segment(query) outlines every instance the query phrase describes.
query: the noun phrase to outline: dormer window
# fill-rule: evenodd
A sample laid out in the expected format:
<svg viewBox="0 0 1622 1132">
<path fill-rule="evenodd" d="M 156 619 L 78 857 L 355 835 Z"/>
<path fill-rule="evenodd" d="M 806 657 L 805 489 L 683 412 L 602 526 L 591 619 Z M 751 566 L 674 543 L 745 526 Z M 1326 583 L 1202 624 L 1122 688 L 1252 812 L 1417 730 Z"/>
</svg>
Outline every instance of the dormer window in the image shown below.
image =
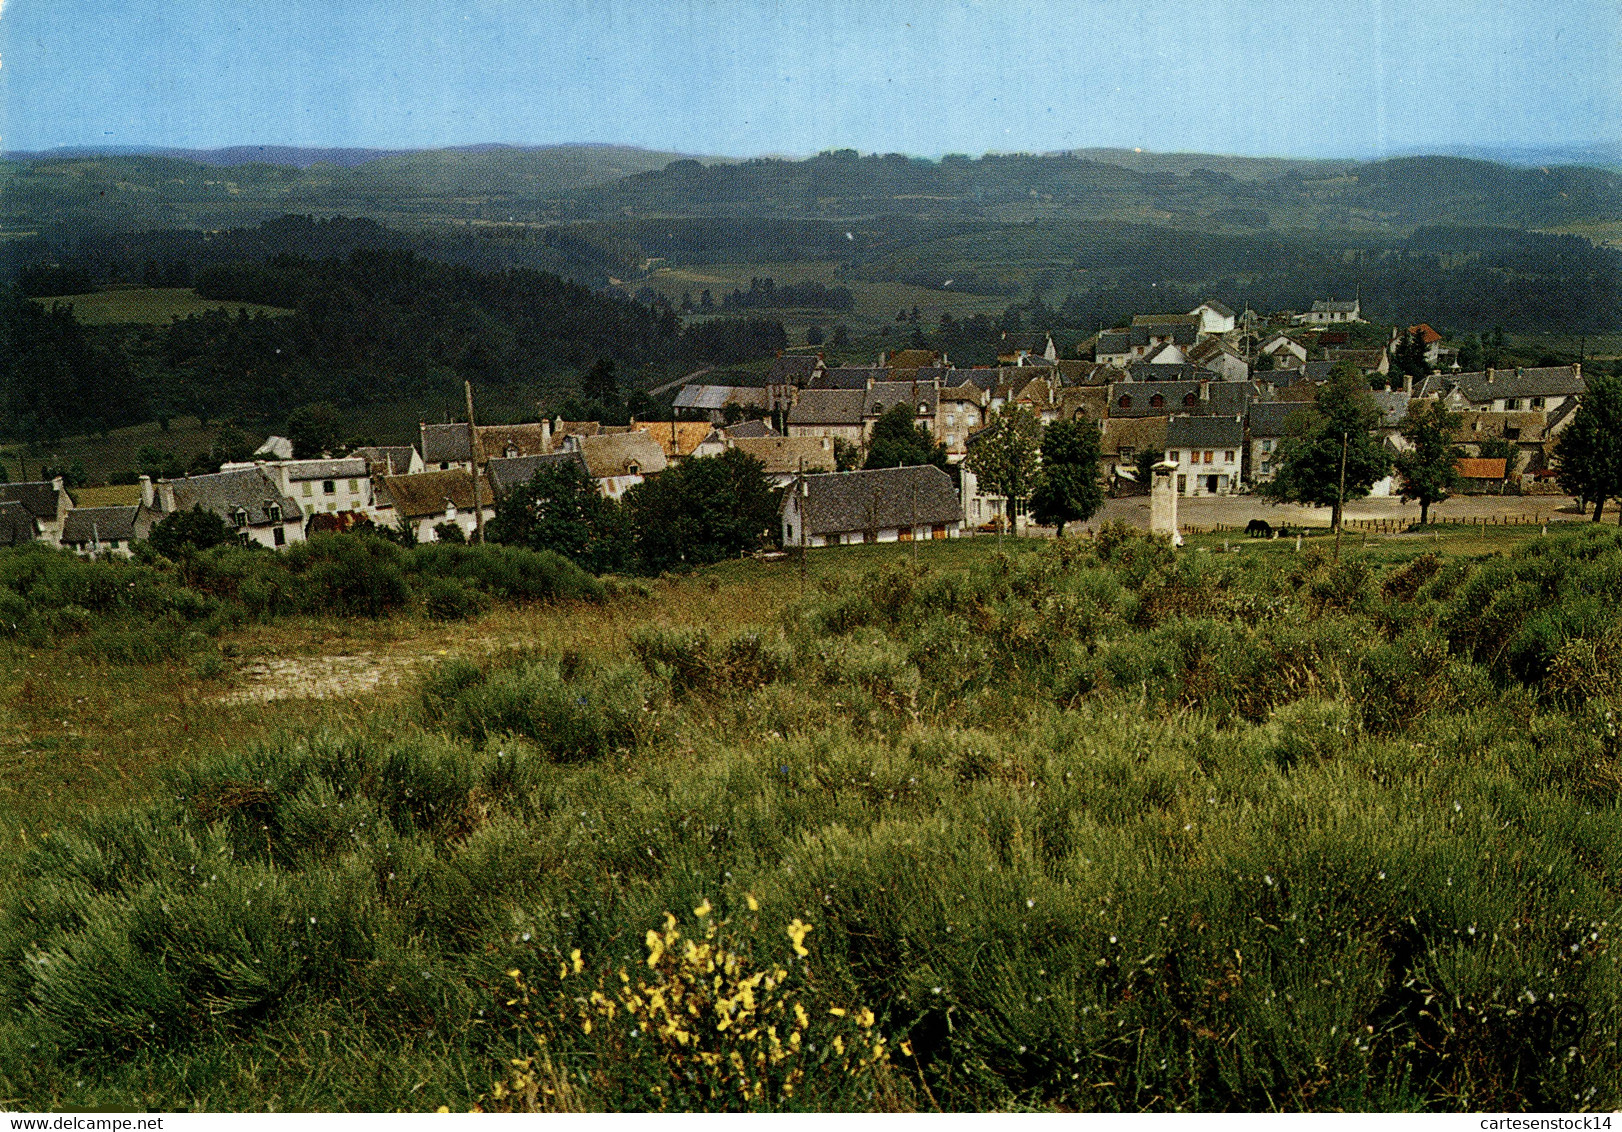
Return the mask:
<svg viewBox="0 0 1622 1132">
<path fill-rule="evenodd" d="M 508 458 L 514 458 L 520 455 L 515 444 L 509 442 L 505 448 L 505 456 Z"/>
<path fill-rule="evenodd" d="M 271 523 L 280 523 L 282 520 L 282 510 L 278 504 L 270 504 L 267 508 L 267 514 Z"/>
<path fill-rule="evenodd" d="M 1131 408 L 1133 403 L 1130 395 L 1122 395 L 1118 401 L 1118 407 L 1125 409 Z"/>
<path fill-rule="evenodd" d="M 1157 393 L 1151 397 L 1149 404 L 1153 408 L 1158 408 L 1163 407 L 1165 403 L 1163 395 Z"/>
<path fill-rule="evenodd" d="M 634 461 L 628 461 L 626 467 L 627 475 L 640 475 L 640 465 Z"/>
<path fill-rule="evenodd" d="M 1183 404 L 1188 407 L 1193 407 L 1197 405 L 1199 400 L 1198 396 L 1191 392 L 1183 397 Z"/>
<path fill-rule="evenodd" d="M 245 509 L 239 508 L 233 513 L 233 519 L 235 527 L 240 530 L 246 528 L 248 521 L 248 514 Z"/>
</svg>

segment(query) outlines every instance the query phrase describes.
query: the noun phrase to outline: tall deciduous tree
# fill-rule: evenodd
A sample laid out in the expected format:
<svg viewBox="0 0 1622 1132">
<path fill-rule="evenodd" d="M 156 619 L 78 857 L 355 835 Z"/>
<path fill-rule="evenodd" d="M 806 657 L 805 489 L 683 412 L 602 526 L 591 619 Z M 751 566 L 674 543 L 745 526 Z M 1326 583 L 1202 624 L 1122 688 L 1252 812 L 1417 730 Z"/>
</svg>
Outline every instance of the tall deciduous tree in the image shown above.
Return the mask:
<svg viewBox="0 0 1622 1132">
<path fill-rule="evenodd" d="M 1561 437 L 1557 450 L 1559 482 L 1565 490 L 1594 506 L 1593 521 L 1600 522 L 1605 501 L 1622 495 L 1622 378 L 1596 376 L 1588 380 L 1581 405 Z"/>
<path fill-rule="evenodd" d="M 884 412 L 874 426 L 864 467 L 870 469 L 933 464 L 945 469 L 947 461 L 945 447 L 936 442 L 929 431 L 915 423 L 915 410 L 911 404 L 901 403 Z"/>
<path fill-rule="evenodd" d="M 1032 513 L 1040 523 L 1056 526 L 1060 538 L 1066 522 L 1085 522 L 1098 512 L 1103 503 L 1103 489 L 1099 473 L 1101 458 L 1101 439 L 1098 425 L 1091 421 L 1054 421 L 1045 428 L 1040 444 L 1041 467 L 1037 486 L 1032 498 Z"/>
<path fill-rule="evenodd" d="M 1401 434 L 1413 445 L 1410 450 L 1397 456 L 1395 463 L 1402 480 L 1402 499 L 1406 502 L 1418 501 L 1421 508 L 1421 524 L 1428 523 L 1429 510 L 1435 504 L 1446 500 L 1457 486 L 1458 476 L 1456 462 L 1462 452 L 1453 441 L 1461 420 L 1460 414 L 1450 412 L 1440 400 L 1413 400 L 1401 424 Z"/>
<path fill-rule="evenodd" d="M 624 556 L 623 530 L 615 503 L 604 498 L 579 464 L 572 461 L 541 467 L 529 481 L 513 489 L 496 507 L 496 515 L 485 528 L 487 541 L 537 550 L 551 550 L 597 574 L 622 568 Z"/>
<path fill-rule="evenodd" d="M 996 414 L 976 438 L 966 459 L 979 482 L 982 491 L 1006 497 L 1011 519 L 1016 521 L 1035 485 L 1042 425 L 1030 411 L 1017 407 L 1007 407 Z"/>
<path fill-rule="evenodd" d="M 1365 497 L 1376 482 L 1390 472 L 1391 461 L 1383 445 L 1370 431 L 1379 423 L 1380 413 L 1365 379 L 1354 365 L 1342 362 L 1334 367 L 1328 381 L 1319 389 L 1316 403 L 1294 418 L 1293 433 L 1281 442 L 1274 479 L 1258 486 L 1258 494 L 1276 503 L 1290 502 L 1332 508 L 1332 526 L 1340 527 L 1345 501 Z M 1340 485 L 1344 465 L 1344 494 Z"/>
<path fill-rule="evenodd" d="M 778 520 L 777 500 L 760 462 L 737 449 L 729 449 L 717 456 L 688 460 L 630 489 L 623 500 L 629 526 L 635 533 L 636 554 L 644 571 L 656 573 L 682 565 L 704 565 L 751 551 L 767 543 Z"/>
</svg>

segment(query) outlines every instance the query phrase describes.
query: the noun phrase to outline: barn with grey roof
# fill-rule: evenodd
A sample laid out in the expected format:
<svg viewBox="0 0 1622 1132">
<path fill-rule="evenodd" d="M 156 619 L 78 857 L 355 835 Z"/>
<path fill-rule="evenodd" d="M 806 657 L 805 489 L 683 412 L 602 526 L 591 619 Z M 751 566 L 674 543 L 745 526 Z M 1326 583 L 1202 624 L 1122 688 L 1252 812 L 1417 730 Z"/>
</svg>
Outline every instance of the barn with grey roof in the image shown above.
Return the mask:
<svg viewBox="0 0 1622 1132">
<path fill-rule="evenodd" d="M 814 547 L 870 542 L 888 542 L 959 537 L 962 527 L 962 510 L 958 488 L 948 473 L 928 465 L 805 476 L 798 489 L 785 492 L 782 510 L 783 545 Z"/>
</svg>

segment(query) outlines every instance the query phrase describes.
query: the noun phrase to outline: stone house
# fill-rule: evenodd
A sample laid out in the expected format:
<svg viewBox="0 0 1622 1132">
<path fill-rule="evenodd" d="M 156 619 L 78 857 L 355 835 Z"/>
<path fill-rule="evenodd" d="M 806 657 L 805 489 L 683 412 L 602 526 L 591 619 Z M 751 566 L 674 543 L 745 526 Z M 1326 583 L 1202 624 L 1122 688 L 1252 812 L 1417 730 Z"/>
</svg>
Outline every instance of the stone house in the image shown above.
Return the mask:
<svg viewBox="0 0 1622 1132">
<path fill-rule="evenodd" d="M 1179 466 L 1175 476 L 1177 494 L 1186 496 L 1227 495 L 1237 491 L 1242 481 L 1244 428 L 1242 416 L 1174 416 L 1167 421 L 1166 460 Z"/>
<path fill-rule="evenodd" d="M 305 512 L 297 500 L 285 492 L 269 466 L 257 464 L 212 474 L 154 481 L 147 475 L 140 476 L 141 503 L 133 521 L 133 536 L 146 539 L 154 525 L 177 511 L 189 511 L 195 507 L 216 514 L 235 530 L 240 541 L 246 545 L 257 544 L 272 549 L 305 540 Z"/>
<path fill-rule="evenodd" d="M 135 522 L 139 505 L 77 507 L 67 515 L 62 534 L 61 545 L 82 557 L 131 557 L 131 545 L 135 538 Z"/>
<path fill-rule="evenodd" d="M 1310 311 L 1293 316 L 1294 323 L 1305 325 L 1323 325 L 1363 321 L 1360 316 L 1360 300 L 1347 301 L 1327 300 L 1314 301 Z"/>
<path fill-rule="evenodd" d="M 461 529 L 465 538 L 471 542 L 477 529 L 474 494 L 475 482 L 471 472 L 454 468 L 442 471 L 430 471 L 414 475 L 385 477 L 378 485 L 378 522 L 391 524 L 412 531 L 418 542 L 432 542 L 440 539 L 434 527 L 450 522 Z M 477 482 L 478 504 L 486 522 L 493 518 L 495 497 L 488 477 L 480 475 Z"/>
<path fill-rule="evenodd" d="M 950 476 L 937 467 L 926 465 L 806 476 L 796 488 L 785 492 L 781 510 L 783 546 L 817 547 L 858 543 L 909 541 L 959 537 L 964 522 L 958 489 Z"/>
<path fill-rule="evenodd" d="M 67 517 L 75 507 L 75 501 L 70 491 L 65 487 L 63 478 L 59 476 L 49 481 L 35 481 L 0 484 L 0 503 L 14 503 L 20 506 L 35 524 L 35 538 L 58 547 Z"/>
<path fill-rule="evenodd" d="M 1100 422 L 1100 474 L 1107 482 L 1129 481 L 1136 484 L 1138 459 L 1145 452 L 1153 453 L 1158 460 L 1167 448 L 1168 416 L 1143 416 L 1123 418 L 1108 418 Z M 1140 485 L 1144 491 L 1148 485 Z"/>
<path fill-rule="evenodd" d="M 810 475 L 835 472 L 836 466 L 832 440 L 825 437 L 746 437 L 726 440 L 726 447 L 736 449 L 762 463 L 765 475 L 775 488 L 789 487 L 801 474 Z"/>
</svg>

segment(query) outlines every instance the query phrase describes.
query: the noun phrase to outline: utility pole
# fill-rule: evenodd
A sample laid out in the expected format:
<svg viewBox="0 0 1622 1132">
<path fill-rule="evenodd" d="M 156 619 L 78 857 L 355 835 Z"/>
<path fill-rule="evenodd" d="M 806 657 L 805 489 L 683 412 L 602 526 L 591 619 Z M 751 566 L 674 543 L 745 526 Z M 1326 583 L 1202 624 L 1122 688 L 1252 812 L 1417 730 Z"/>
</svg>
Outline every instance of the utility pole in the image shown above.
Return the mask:
<svg viewBox="0 0 1622 1132">
<path fill-rule="evenodd" d="M 802 602 L 806 595 L 807 575 L 806 549 L 807 545 L 806 528 L 808 517 L 807 505 L 808 492 L 804 474 L 804 456 L 798 459 L 798 474 L 795 489 L 798 496 L 799 557 L 800 595 Z"/>
<path fill-rule="evenodd" d="M 1335 517 L 1335 539 L 1334 560 L 1338 561 L 1340 549 L 1344 507 L 1344 490 L 1349 433 L 1343 431 L 1343 441 L 1340 465 L 1339 482 L 1336 500 Z"/>
<path fill-rule="evenodd" d="M 484 526 L 479 479 L 480 472 L 479 445 L 475 424 L 473 398 L 470 381 L 464 381 L 466 400 L 468 437 L 472 470 L 472 495 L 475 518 L 475 541 L 479 544 L 484 544 Z"/>
</svg>

